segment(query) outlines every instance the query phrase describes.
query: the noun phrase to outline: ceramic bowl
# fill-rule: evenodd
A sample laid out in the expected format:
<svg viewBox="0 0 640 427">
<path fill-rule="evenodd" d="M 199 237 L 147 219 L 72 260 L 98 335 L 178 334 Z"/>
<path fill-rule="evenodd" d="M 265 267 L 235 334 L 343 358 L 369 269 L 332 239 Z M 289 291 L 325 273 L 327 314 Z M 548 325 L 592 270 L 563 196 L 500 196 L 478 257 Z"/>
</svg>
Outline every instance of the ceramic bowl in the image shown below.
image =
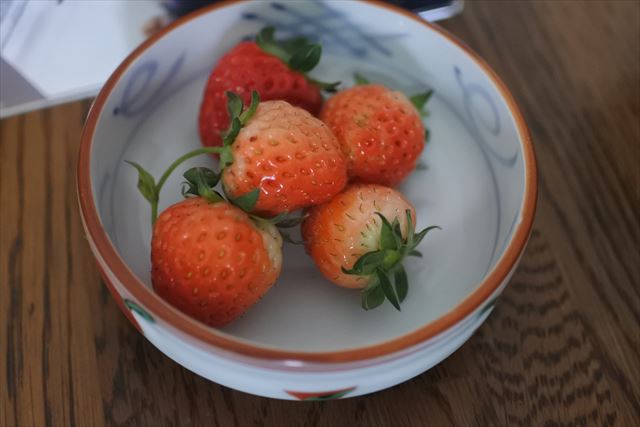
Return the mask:
<svg viewBox="0 0 640 427">
<path fill-rule="evenodd" d="M 529 236 L 536 203 L 536 168 L 530 137 L 521 114 L 506 87 L 482 59 L 449 34 L 407 12 L 385 4 L 355 1 L 275 2 L 262 1 L 218 4 L 185 17 L 141 45 L 116 69 L 94 102 L 83 134 L 78 169 L 79 201 L 87 237 L 106 283 L 125 314 L 144 336 L 166 355 L 192 371 L 217 383 L 253 394 L 284 399 L 318 399 L 362 395 L 395 385 L 427 370 L 458 349 L 485 320 L 517 264 Z M 412 286 L 400 313 L 387 304 L 368 312 L 360 309 L 359 294 L 326 282 L 300 247 L 284 246 L 284 272 L 275 286 L 261 301 L 231 325 L 216 330 L 183 315 L 156 295 L 150 283 L 150 236 L 149 207 L 136 190 L 136 173 L 124 160 L 141 162 L 157 177 L 177 155 L 198 147 L 197 118 L 203 88 L 210 70 L 222 54 L 266 25 L 275 25 L 282 37 L 302 34 L 323 41 L 322 63 L 312 74 L 326 81 L 342 80 L 344 86 L 352 86 L 354 70 L 406 93 L 435 89 L 425 121 L 432 134 L 421 159 L 426 167 L 417 171 L 399 187 L 416 206 L 419 226 L 438 224 L 443 230 L 431 233 L 421 244 L 424 259 L 411 258 L 406 265 Z M 178 172 L 165 185 L 161 199 L 161 208 L 180 200 Z M 208 164 L 214 160 L 202 157 L 185 166 Z"/>
</svg>

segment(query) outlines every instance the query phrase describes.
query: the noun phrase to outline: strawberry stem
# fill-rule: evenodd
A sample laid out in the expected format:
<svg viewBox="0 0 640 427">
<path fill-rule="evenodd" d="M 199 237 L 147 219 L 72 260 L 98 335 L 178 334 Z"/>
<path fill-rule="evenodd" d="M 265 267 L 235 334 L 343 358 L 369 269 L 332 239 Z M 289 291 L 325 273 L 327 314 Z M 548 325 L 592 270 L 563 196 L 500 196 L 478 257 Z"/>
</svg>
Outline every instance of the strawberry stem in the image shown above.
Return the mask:
<svg viewBox="0 0 640 427">
<path fill-rule="evenodd" d="M 171 164 L 156 183 L 152 175 L 140 165 L 134 162 L 126 161 L 138 171 L 138 189 L 143 196 L 151 205 L 151 221 L 153 225 L 158 215 L 158 204 L 160 191 L 171 174 L 178 166 L 187 160 L 202 154 L 220 154 L 220 171 L 233 162 L 233 156 L 230 147 L 233 143 L 240 130 L 251 118 L 256 112 L 260 100 L 259 93 L 253 90 L 250 104 L 243 112 L 243 104 L 241 98 L 233 92 L 227 92 L 228 102 L 228 110 L 231 117 L 230 129 L 224 134 L 223 147 L 204 147 L 189 152 L 181 156 Z M 247 207 L 251 206 L 248 211 L 252 210 L 257 198 L 258 190 L 254 190 L 251 194 L 245 195 L 248 201 L 239 197 L 241 203 L 245 203 Z"/>
<path fill-rule="evenodd" d="M 185 161 L 192 158 L 202 154 L 211 154 L 215 153 L 219 154 L 223 151 L 223 147 L 204 147 L 192 151 L 185 154 L 181 156 L 172 163 L 163 174 L 158 182 L 156 186 L 158 194 L 164 184 L 171 174 L 177 167 Z"/>
<path fill-rule="evenodd" d="M 151 204 L 151 221 L 153 225 L 157 217 L 159 197 L 160 191 L 171 174 L 178 166 L 187 160 L 202 154 L 211 154 L 216 153 L 220 154 L 226 148 L 222 147 L 206 147 L 194 150 L 183 155 L 173 162 L 162 175 L 156 184 L 153 176 L 137 163 L 126 161 L 138 171 L 138 188 L 143 197 Z"/>
<path fill-rule="evenodd" d="M 159 196 L 161 190 L 166 181 L 174 170 L 185 161 L 197 156 L 204 154 L 211 154 L 215 153 L 219 154 L 223 151 L 223 147 L 203 147 L 205 148 L 196 149 L 181 156 L 172 163 L 162 175 L 155 187 L 156 194 L 156 198 L 151 204 L 152 211 L 151 216 L 152 224 L 154 223 L 157 217 Z"/>
</svg>

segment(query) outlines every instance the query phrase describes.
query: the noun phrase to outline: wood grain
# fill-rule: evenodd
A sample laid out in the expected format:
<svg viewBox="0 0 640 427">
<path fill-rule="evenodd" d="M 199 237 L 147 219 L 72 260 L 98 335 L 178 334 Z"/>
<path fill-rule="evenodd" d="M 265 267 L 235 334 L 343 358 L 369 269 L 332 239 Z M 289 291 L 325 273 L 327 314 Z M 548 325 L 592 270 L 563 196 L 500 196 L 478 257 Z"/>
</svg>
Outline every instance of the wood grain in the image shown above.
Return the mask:
<svg viewBox="0 0 640 427">
<path fill-rule="evenodd" d="M 432 370 L 404 384 L 369 396 L 330 402 L 302 403 L 270 400 L 244 394 L 213 384 L 183 369 L 154 348 L 126 322 L 100 280 L 80 224 L 75 191 L 75 167 L 79 138 L 89 102 L 74 103 L 0 121 L 0 426 L 202 425 L 213 426 L 273 425 L 278 426 L 557 425 L 631 426 L 640 422 L 640 152 L 640 3 L 636 1 L 538 1 L 500 2 L 468 1 L 464 14 L 442 24 L 486 58 L 513 91 L 531 127 L 539 162 L 541 190 L 534 234 L 521 265 L 490 318 L 463 348 Z"/>
</svg>

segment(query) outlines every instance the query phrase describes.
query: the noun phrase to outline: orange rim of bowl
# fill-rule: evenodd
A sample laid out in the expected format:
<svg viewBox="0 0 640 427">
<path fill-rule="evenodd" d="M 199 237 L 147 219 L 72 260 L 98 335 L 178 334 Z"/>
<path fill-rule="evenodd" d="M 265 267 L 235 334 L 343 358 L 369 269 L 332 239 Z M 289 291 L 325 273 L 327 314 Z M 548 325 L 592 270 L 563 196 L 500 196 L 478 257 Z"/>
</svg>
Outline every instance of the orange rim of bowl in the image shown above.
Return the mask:
<svg viewBox="0 0 640 427">
<path fill-rule="evenodd" d="M 223 350 L 257 359 L 266 359 L 275 362 L 298 362 L 302 366 L 309 363 L 349 363 L 388 356 L 419 344 L 445 331 L 475 311 L 496 291 L 515 265 L 523 251 L 531 231 L 537 200 L 537 174 L 535 156 L 529 130 L 513 97 L 502 81 L 482 58 L 454 36 L 439 27 L 429 23 L 408 11 L 377 0 L 366 0 L 366 2 L 416 21 L 445 38 L 463 50 L 490 78 L 505 100 L 514 119 L 522 142 L 525 171 L 525 189 L 520 221 L 507 248 L 492 270 L 475 290 L 448 313 L 412 332 L 385 342 L 346 350 L 327 352 L 298 352 L 258 346 L 232 338 L 192 319 L 172 307 L 141 282 L 127 266 L 114 248 L 102 226 L 94 201 L 90 173 L 90 162 L 91 146 L 98 119 L 113 88 L 130 65 L 148 48 L 172 30 L 198 17 L 237 2 L 230 0 L 203 8 L 175 21 L 142 43 L 115 70 L 99 93 L 91 108 L 82 134 L 77 171 L 77 179 L 79 203 L 86 230 L 100 256 L 114 275 L 134 298 L 156 316 L 186 335 Z"/>
</svg>

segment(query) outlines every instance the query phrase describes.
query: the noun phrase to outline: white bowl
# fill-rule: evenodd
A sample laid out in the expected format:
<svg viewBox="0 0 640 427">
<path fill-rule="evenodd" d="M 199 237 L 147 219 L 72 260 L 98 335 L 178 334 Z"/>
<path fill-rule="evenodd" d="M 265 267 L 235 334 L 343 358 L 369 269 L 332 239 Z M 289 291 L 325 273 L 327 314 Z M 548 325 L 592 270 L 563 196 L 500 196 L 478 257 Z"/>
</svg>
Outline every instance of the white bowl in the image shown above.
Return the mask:
<svg viewBox="0 0 640 427">
<path fill-rule="evenodd" d="M 520 258 L 530 233 L 536 202 L 536 171 L 533 149 L 525 123 L 509 91 L 485 62 L 452 36 L 405 11 L 385 4 L 365 2 L 261 2 L 222 3 L 199 11 L 179 21 L 141 45 L 116 70 L 98 96 L 89 115 L 82 140 L 78 170 L 79 201 L 87 237 L 110 290 L 134 325 L 162 352 L 189 369 L 217 383 L 254 394 L 285 399 L 323 398 L 362 395 L 400 383 L 435 365 L 461 346 L 487 317 Z M 427 169 L 416 171 L 400 188 L 416 206 L 419 226 L 438 224 L 444 230 L 430 233 L 420 246 L 425 258 L 407 261 L 411 289 L 400 313 L 387 304 L 367 313 L 359 307 L 359 293 L 333 286 L 321 276 L 300 247 L 285 246 L 284 271 L 276 286 L 242 318 L 222 329 L 210 328 L 182 314 L 153 293 L 150 281 L 150 236 L 149 207 L 136 190 L 136 173 L 123 160 L 139 161 L 157 176 L 175 157 L 200 145 L 196 125 L 202 91 L 210 70 L 220 56 L 240 40 L 255 33 L 266 24 L 276 25 L 280 37 L 301 34 L 321 39 L 324 47 L 322 63 L 312 74 L 326 81 L 341 80 L 344 86 L 351 85 L 354 70 L 409 94 L 431 88 L 435 89 L 425 122 L 432 134 L 422 156 Z M 161 197 L 161 209 L 179 200 L 180 172 L 168 181 Z M 203 156 L 184 167 L 212 162 Z"/>
</svg>

